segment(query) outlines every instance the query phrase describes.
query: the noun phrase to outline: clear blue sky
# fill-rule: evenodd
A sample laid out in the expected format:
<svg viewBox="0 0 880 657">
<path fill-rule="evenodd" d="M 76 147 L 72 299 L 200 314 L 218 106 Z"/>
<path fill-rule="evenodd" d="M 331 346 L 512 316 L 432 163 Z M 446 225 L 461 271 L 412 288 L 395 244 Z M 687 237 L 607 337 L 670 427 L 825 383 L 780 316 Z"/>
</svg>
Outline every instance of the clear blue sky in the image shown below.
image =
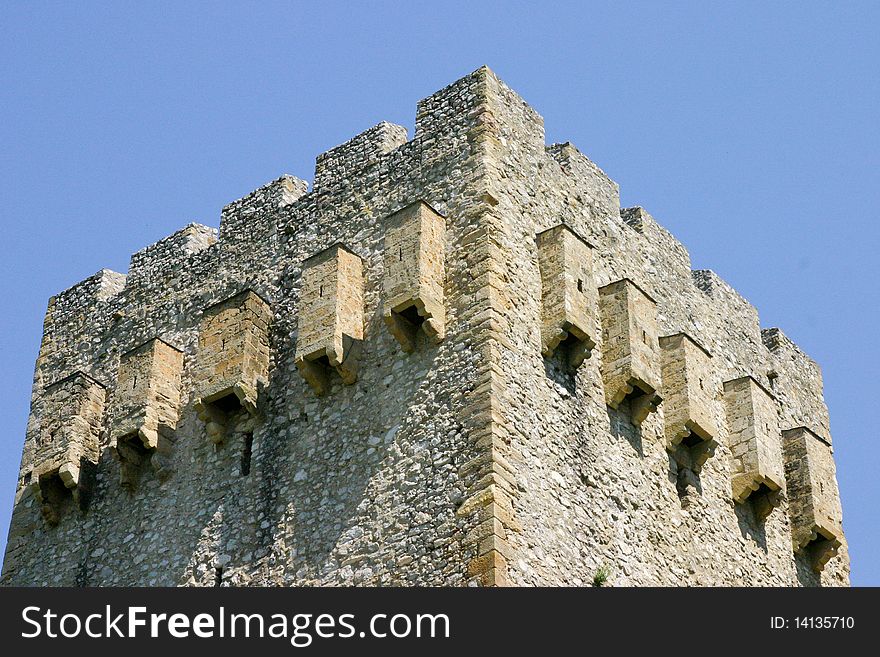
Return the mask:
<svg viewBox="0 0 880 657">
<path fill-rule="evenodd" d="M 105 267 L 125 273 L 130 254 L 193 221 L 217 225 L 221 206 L 285 172 L 311 181 L 315 156 L 383 119 L 413 127 L 416 101 L 486 63 L 545 116 L 548 142 L 571 140 L 620 184 L 624 205 L 642 205 L 689 247 L 695 268 L 713 268 L 759 308 L 763 326 L 779 326 L 823 366 L 855 583 L 880 585 L 878 488 L 880 444 L 877 437 L 878 303 L 877 263 L 880 202 L 880 75 L 880 2 L 860 2 L 508 3 L 470 2 L 165 3 L 5 2 L 0 10 L 0 276 L 5 307 L 0 326 L 0 533 L 5 540 L 47 297 Z"/>
</svg>

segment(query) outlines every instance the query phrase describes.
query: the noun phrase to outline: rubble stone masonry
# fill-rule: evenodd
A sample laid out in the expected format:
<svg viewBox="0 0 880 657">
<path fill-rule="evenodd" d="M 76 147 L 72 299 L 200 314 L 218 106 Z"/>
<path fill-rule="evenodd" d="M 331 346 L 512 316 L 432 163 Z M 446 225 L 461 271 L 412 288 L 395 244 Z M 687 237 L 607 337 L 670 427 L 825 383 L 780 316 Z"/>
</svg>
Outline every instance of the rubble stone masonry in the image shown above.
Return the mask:
<svg viewBox="0 0 880 657">
<path fill-rule="evenodd" d="M 1 583 L 8 585 L 590 585 L 601 568 L 612 585 L 848 585 L 849 567 L 820 368 L 776 328 L 761 330 L 756 309 L 711 270 L 692 271 L 688 252 L 642 208 L 620 208 L 618 186 L 571 143 L 545 145 L 542 118 L 485 66 L 418 103 L 414 134 L 385 122 L 318 157 L 313 185 L 286 174 L 222 209 L 219 231 L 195 223 L 134 255 L 127 276 L 104 270 L 49 300 Z"/>
</svg>

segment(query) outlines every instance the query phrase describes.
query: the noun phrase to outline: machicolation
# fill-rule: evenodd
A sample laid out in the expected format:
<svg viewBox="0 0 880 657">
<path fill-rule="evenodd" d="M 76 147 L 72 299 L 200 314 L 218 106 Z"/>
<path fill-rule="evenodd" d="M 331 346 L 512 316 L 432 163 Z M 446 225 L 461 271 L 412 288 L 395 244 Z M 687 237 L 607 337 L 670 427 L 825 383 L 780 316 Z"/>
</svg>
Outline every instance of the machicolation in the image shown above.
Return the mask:
<svg viewBox="0 0 880 657">
<path fill-rule="evenodd" d="M 642 208 L 620 208 L 618 186 L 572 144 L 544 144 L 543 119 L 485 67 L 419 102 L 412 139 L 402 127 L 383 122 L 317 158 L 313 184 L 285 175 L 222 209 L 219 231 L 195 223 L 132 256 L 128 275 L 103 270 L 49 300 L 1 583 L 10 585 L 590 585 L 599 570 L 611 585 L 848 585 L 849 568 L 822 377 L 818 366 L 777 328 L 761 329 L 756 309 L 711 270 L 692 271 L 688 252 Z"/>
</svg>

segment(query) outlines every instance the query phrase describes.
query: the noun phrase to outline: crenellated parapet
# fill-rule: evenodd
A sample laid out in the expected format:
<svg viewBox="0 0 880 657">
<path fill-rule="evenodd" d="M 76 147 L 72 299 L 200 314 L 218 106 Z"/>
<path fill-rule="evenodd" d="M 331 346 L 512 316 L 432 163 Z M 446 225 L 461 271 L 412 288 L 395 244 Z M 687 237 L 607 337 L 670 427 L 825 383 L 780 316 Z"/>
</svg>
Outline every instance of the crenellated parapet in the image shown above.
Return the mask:
<svg viewBox="0 0 880 657">
<path fill-rule="evenodd" d="M 830 443 L 831 439 L 828 410 L 824 400 L 823 382 L 821 370 L 814 360 L 809 357 L 778 328 L 762 329 L 762 338 L 771 355 L 767 375 L 773 393 L 780 401 L 780 414 L 784 426 L 804 426 Z"/>
<path fill-rule="evenodd" d="M 609 178 L 607 174 L 569 142 L 546 146 L 546 152 L 560 167 L 564 173 L 574 179 L 587 196 L 588 205 L 592 208 L 595 215 L 600 216 L 612 215 L 619 212 L 620 204 L 619 185 Z"/>
<path fill-rule="evenodd" d="M 43 335 L 37 365 L 38 373 L 42 373 L 42 382 L 46 384 L 67 376 L 79 369 L 87 369 L 95 361 L 95 353 L 101 349 L 101 344 L 119 308 L 119 302 L 126 283 L 126 276 L 106 269 L 102 270 L 50 299 L 44 320 Z"/>
<path fill-rule="evenodd" d="M 571 143 L 545 145 L 543 118 L 490 71 L 482 68 L 419 102 L 412 140 L 403 127 L 384 122 L 317 156 L 313 183 L 283 175 L 222 208 L 219 229 L 193 223 L 132 255 L 127 276 L 104 270 L 50 300 L 38 363 L 9 553 L 14 576 L 23 564 L 50 580 L 29 536 L 38 534 L 47 559 L 65 574 L 77 563 L 76 583 L 446 584 L 586 584 L 606 561 L 620 583 L 801 584 L 808 563 L 821 584 L 846 582 L 845 536 L 819 366 L 776 328 L 761 330 L 756 308 L 711 270 L 692 271 L 688 250 L 642 207 L 620 208 L 619 185 Z"/>
<path fill-rule="evenodd" d="M 383 156 L 407 142 L 407 133 L 404 127 L 387 122 L 382 122 L 349 141 L 318 156 L 316 162 L 313 189 L 316 193 L 329 193 L 335 186 L 344 185 L 347 181 L 362 175 Z"/>
</svg>

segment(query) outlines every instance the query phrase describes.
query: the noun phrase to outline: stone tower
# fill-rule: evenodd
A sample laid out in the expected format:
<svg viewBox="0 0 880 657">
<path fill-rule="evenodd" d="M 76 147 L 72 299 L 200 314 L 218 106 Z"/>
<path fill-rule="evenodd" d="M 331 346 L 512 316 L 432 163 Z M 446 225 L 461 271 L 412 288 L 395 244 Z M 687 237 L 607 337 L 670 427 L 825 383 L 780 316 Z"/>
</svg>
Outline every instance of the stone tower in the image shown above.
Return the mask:
<svg viewBox="0 0 880 657">
<path fill-rule="evenodd" d="M 639 207 L 620 209 L 617 185 L 570 143 L 545 145 L 542 118 L 485 67 L 418 103 L 413 139 L 401 127 L 384 122 L 318 157 L 313 185 L 286 175 L 223 208 L 219 230 L 193 224 L 132 256 L 127 276 L 104 270 L 49 300 L 1 582 L 19 585 L 309 585 L 342 584 L 538 585 L 590 584 L 601 568 L 612 585 L 847 585 L 849 569 L 820 368 L 778 329 L 761 329 L 755 308 L 710 270 L 693 271 L 686 249 Z"/>
</svg>

